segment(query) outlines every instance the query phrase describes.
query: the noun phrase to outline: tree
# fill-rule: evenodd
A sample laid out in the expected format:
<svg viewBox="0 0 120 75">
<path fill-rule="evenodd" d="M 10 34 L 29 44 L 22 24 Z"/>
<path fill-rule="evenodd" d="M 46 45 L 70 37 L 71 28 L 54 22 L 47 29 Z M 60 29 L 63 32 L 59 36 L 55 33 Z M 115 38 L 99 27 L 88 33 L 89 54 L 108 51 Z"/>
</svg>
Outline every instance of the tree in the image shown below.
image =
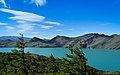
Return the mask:
<svg viewBox="0 0 120 75">
<path fill-rule="evenodd" d="M 83 53 L 82 48 L 81 46 L 74 47 L 73 48 L 70 44 L 69 49 L 71 52 L 71 54 L 66 54 L 69 59 L 70 57 L 70 62 L 72 69 L 71 67 L 72 71 L 74 69 L 76 70 L 72 72 L 75 73 L 75 71 L 80 73 L 77 74 L 83 74 L 81 75 L 86 74 L 87 64 L 87 59 L 85 58 L 85 54 Z M 75 65 L 76 65 L 76 66 L 75 67 Z M 79 65 L 79 66 L 78 67 L 78 65 Z"/>
<path fill-rule="evenodd" d="M 22 70 L 24 75 L 28 75 L 28 69 L 25 63 L 26 61 L 24 60 L 26 60 L 25 56 L 25 52 L 24 51 L 25 45 L 26 43 L 24 39 L 23 34 L 19 34 L 22 36 L 17 39 L 19 39 L 17 43 L 16 42 L 16 47 L 20 49 L 20 55 L 22 58 L 22 62 L 23 66 L 21 66 L 21 70 Z"/>
<path fill-rule="evenodd" d="M 23 34 L 19 34 L 22 36 L 18 38 L 19 40 L 16 45 L 18 49 L 19 48 L 24 54 L 25 43 L 26 44 L 25 40 L 24 39 Z"/>
</svg>

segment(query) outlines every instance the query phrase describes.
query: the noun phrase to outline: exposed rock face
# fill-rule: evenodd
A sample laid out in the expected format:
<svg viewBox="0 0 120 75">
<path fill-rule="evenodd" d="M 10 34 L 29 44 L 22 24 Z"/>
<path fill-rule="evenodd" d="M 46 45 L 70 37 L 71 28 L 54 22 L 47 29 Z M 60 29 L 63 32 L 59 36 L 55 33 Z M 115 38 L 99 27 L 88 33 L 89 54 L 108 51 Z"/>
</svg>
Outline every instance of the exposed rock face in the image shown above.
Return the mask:
<svg viewBox="0 0 120 75">
<path fill-rule="evenodd" d="M 98 33 L 92 34 L 92 33 L 90 34 L 86 34 L 82 36 L 72 38 L 63 36 L 57 36 L 50 40 L 46 40 L 35 37 L 31 39 L 29 39 L 29 42 L 27 38 L 28 43 L 27 44 L 26 46 L 31 47 L 66 47 L 70 45 L 71 45 L 75 46 L 80 44 L 81 42 L 81 45 L 85 48 L 96 48 L 111 49 L 120 49 L 120 35 L 112 35 L 110 36 L 102 34 L 96 34 Z M 4 40 L 2 39 L 4 38 L 0 37 L 0 47 L 4 46 L 3 47 L 15 46 L 15 42 L 17 42 L 17 39 L 16 41 L 11 38 L 11 37 Z"/>
</svg>

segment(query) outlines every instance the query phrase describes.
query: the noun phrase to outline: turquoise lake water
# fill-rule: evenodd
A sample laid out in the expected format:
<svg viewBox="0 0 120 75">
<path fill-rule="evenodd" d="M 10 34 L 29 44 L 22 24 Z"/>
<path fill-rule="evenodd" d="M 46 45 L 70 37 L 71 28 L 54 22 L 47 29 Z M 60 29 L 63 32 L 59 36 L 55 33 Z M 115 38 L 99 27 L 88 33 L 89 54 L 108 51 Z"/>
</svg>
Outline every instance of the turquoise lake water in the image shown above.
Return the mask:
<svg viewBox="0 0 120 75">
<path fill-rule="evenodd" d="M 83 53 L 84 52 L 86 57 L 88 60 L 88 64 L 91 66 L 101 70 L 112 71 L 120 71 L 120 50 L 111 50 L 97 49 L 83 49 Z M 25 52 L 26 52 L 30 51 L 28 52 L 41 55 L 50 56 L 52 53 L 56 58 L 67 57 L 65 56 L 66 52 L 68 55 L 70 52 L 68 49 L 64 48 L 25 48 Z M 0 52 L 9 52 L 13 49 L 15 48 L 0 48 Z"/>
</svg>

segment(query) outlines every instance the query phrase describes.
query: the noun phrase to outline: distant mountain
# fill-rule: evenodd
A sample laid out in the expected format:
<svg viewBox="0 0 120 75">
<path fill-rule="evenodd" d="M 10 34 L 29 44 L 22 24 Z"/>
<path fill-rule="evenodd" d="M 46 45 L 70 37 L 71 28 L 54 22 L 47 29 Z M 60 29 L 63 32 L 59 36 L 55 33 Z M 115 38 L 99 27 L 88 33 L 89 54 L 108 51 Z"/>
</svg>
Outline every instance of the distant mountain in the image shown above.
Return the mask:
<svg viewBox="0 0 120 75">
<path fill-rule="evenodd" d="M 103 48 L 103 46 L 105 43 L 107 41 L 112 37 L 107 35 L 101 34 L 94 34 L 90 33 L 92 34 L 85 34 L 85 35 L 74 38 L 74 39 L 66 44 L 66 45 L 70 45 L 70 44 L 75 46 L 79 44 L 80 43 L 84 44 L 85 46 L 83 47 L 88 48 Z M 105 48 L 105 47 L 104 46 L 104 48 Z"/>
<path fill-rule="evenodd" d="M 28 42 L 43 42 L 44 44 L 45 41 L 39 38 L 35 37 L 33 38 Z"/>
<path fill-rule="evenodd" d="M 84 48 L 95 48 L 108 49 L 120 49 L 120 35 L 114 35 L 110 36 L 102 34 L 88 34 L 78 37 L 75 38 L 71 41 L 66 44 L 66 46 L 71 44 L 75 46 L 79 44 L 80 42 L 85 45 L 87 46 Z"/>
<path fill-rule="evenodd" d="M 68 47 L 70 45 L 76 46 L 81 43 L 81 45 L 85 48 L 95 48 L 110 49 L 120 49 L 120 35 L 117 35 L 117 34 L 109 36 L 107 35 L 95 33 L 89 33 L 91 34 L 86 34 L 82 36 L 72 38 L 64 36 L 57 36 L 49 40 L 43 39 L 39 39 L 41 38 L 36 37 L 29 39 L 31 38 L 25 38 L 25 39 L 28 43 L 25 45 L 28 47 Z M 0 47 L 13 47 L 15 46 L 15 42 L 19 41 L 18 40 L 18 37 L 14 36 L 3 36 L 5 37 L 0 37 Z"/>
<path fill-rule="evenodd" d="M 18 40 L 18 36 L 2 36 L 1 38 L 0 36 L 0 41 L 8 41 L 8 40 L 13 42 L 17 42 Z M 24 39 L 26 40 L 24 41 L 28 41 L 32 38 L 29 38 L 25 37 Z"/>
<path fill-rule="evenodd" d="M 63 47 L 67 42 L 71 41 L 71 38 L 63 36 L 58 36 L 54 37 L 54 38 L 50 40 L 42 39 L 36 37 L 32 38 L 29 42 L 30 43 L 26 45 L 28 46 L 37 47 Z"/>
<path fill-rule="evenodd" d="M 65 45 L 66 43 L 71 41 L 73 39 L 68 37 L 62 36 L 57 36 L 52 39 L 46 42 L 50 43 L 48 44 L 53 44 L 55 46 L 60 47 Z"/>
<path fill-rule="evenodd" d="M 48 40 L 41 39 L 36 37 L 35 37 L 31 39 L 30 39 L 28 43 L 25 45 L 28 47 L 55 47 L 52 45 L 47 42 Z"/>
</svg>

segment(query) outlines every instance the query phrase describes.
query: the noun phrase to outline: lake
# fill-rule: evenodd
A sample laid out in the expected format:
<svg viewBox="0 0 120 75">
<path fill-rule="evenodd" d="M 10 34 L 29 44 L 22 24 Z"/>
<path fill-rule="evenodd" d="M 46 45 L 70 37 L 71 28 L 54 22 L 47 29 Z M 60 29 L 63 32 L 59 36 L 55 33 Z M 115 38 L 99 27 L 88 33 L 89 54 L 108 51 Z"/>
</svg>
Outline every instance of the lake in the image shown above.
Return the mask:
<svg viewBox="0 0 120 75">
<path fill-rule="evenodd" d="M 112 71 L 120 71 L 120 50 L 112 50 L 98 49 L 83 49 L 83 51 L 85 54 L 85 56 L 88 60 L 88 64 L 91 66 L 101 70 Z M 53 56 L 57 58 L 67 57 L 65 56 L 66 52 L 68 55 L 70 52 L 68 49 L 64 48 L 25 48 L 25 52 L 26 52 L 30 51 L 28 52 L 41 55 L 50 56 L 51 54 L 55 55 Z M 15 48 L 0 48 L 0 52 L 9 52 L 13 49 Z"/>
</svg>

